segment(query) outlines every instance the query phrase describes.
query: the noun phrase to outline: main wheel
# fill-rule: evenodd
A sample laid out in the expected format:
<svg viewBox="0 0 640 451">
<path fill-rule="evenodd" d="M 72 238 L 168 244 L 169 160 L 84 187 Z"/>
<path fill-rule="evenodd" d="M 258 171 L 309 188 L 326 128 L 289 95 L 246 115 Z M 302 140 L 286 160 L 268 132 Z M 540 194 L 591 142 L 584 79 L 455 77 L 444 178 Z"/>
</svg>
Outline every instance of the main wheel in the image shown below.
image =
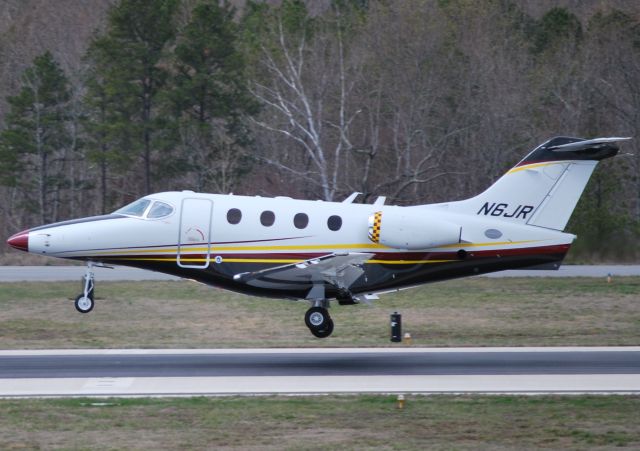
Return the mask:
<svg viewBox="0 0 640 451">
<path fill-rule="evenodd" d="M 334 324 L 331 318 L 329 318 L 325 329 L 319 330 L 314 329 L 310 329 L 311 332 L 315 337 L 320 338 L 325 338 L 331 335 L 334 329 Z"/>
<path fill-rule="evenodd" d="M 75 300 L 75 307 L 79 313 L 89 313 L 93 309 L 94 305 L 94 299 L 90 296 L 84 296 L 84 294 L 80 294 Z"/>
<path fill-rule="evenodd" d="M 326 328 L 327 322 L 331 319 L 326 308 L 320 307 L 313 307 L 308 309 L 305 315 L 305 323 L 307 327 L 311 330 L 322 330 Z"/>
<path fill-rule="evenodd" d="M 305 313 L 305 323 L 313 335 L 319 338 L 324 338 L 329 336 L 333 332 L 334 324 L 326 308 L 320 307 L 312 307 Z"/>
</svg>

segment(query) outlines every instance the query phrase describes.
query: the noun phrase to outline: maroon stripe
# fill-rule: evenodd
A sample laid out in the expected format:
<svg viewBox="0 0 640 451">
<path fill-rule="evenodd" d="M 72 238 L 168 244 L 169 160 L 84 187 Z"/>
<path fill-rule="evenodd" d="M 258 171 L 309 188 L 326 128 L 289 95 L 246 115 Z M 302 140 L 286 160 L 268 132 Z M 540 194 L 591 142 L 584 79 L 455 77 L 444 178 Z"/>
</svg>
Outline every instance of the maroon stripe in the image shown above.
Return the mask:
<svg viewBox="0 0 640 451">
<path fill-rule="evenodd" d="M 535 255 L 544 254 L 567 253 L 570 247 L 569 243 L 562 245 L 558 245 L 524 248 L 478 251 L 468 251 L 469 255 L 474 256 L 486 257 L 497 256 Z"/>
<path fill-rule="evenodd" d="M 508 256 L 531 255 L 559 254 L 568 252 L 570 245 L 557 245 L 512 249 L 467 251 L 467 258 L 503 257 Z M 225 259 L 288 259 L 300 261 L 324 256 L 328 253 L 281 253 L 277 252 L 261 253 L 229 253 L 220 252 L 209 255 L 212 259 L 218 255 Z M 459 260 L 459 255 L 455 252 L 393 252 L 375 253 L 372 258 L 376 260 L 392 260 Z M 116 255 L 100 257 L 104 259 L 132 259 L 175 258 L 176 254 L 135 254 L 133 255 Z M 197 254 L 181 254 L 183 258 L 206 258 L 206 254 L 199 253 Z"/>
</svg>

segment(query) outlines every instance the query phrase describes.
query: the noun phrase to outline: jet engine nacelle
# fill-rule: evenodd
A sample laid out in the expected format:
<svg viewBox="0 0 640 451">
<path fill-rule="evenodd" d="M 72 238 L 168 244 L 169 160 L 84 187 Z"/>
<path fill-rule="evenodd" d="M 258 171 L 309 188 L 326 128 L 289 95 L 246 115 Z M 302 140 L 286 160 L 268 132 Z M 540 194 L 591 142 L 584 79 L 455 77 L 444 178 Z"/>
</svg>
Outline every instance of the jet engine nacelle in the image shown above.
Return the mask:
<svg viewBox="0 0 640 451">
<path fill-rule="evenodd" d="M 371 242 L 382 244 L 394 248 L 412 250 L 424 249 L 459 243 L 461 235 L 461 226 L 450 222 L 426 217 L 424 212 L 387 210 L 383 212 L 379 211 L 369 216 L 368 225 L 368 235 Z"/>
</svg>

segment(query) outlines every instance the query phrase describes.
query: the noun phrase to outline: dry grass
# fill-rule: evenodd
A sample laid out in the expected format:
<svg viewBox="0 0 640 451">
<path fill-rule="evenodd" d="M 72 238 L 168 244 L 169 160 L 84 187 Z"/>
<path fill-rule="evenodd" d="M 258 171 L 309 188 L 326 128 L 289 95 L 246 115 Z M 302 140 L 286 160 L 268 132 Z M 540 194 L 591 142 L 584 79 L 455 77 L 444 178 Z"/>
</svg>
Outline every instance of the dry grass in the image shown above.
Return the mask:
<svg viewBox="0 0 640 451">
<path fill-rule="evenodd" d="M 3 253 L 1 247 L 0 249 L 0 266 L 77 266 L 81 266 L 85 263 L 66 259 L 51 258 L 50 256 L 39 255 L 35 254 L 12 250 L 8 252 Z M 0 240 L 0 247 L 4 246 Z M 4 247 L 8 247 L 5 244 Z"/>
<path fill-rule="evenodd" d="M 62 400 L 0 400 L 0 449 L 261 449 L 506 449 L 571 449 L 627 447 L 637 449 L 640 445 L 640 397 L 603 396 L 557 397 L 477 396 L 453 396 L 409 397 L 404 411 L 396 410 L 393 396 L 364 396 L 288 397 L 246 398 L 127 399 L 97 400 L 80 399 Z"/>
<path fill-rule="evenodd" d="M 640 277 L 616 278 L 611 285 L 600 279 L 497 279 L 475 278 L 428 285 L 421 288 L 383 296 L 374 306 L 332 306 L 331 313 L 336 324 L 334 335 L 326 340 L 314 339 L 303 325 L 303 317 L 307 303 L 247 297 L 189 282 L 97 282 L 97 306 L 91 314 L 83 315 L 76 312 L 70 299 L 79 292 L 79 283 L 18 283 L 0 284 L 0 349 L 50 348 L 163 347 L 274 347 L 297 346 L 389 346 L 389 314 L 397 310 L 403 314 L 404 330 L 411 333 L 414 346 L 447 346 L 470 345 L 478 346 L 573 345 L 640 345 Z"/>
</svg>

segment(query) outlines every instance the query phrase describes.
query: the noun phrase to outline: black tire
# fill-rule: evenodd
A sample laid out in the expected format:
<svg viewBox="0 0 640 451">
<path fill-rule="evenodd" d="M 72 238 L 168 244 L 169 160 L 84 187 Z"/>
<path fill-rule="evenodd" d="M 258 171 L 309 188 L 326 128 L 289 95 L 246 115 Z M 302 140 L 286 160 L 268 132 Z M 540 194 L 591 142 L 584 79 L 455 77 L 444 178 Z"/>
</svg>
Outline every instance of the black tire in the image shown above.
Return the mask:
<svg viewBox="0 0 640 451">
<path fill-rule="evenodd" d="M 93 309 L 95 304 L 94 300 L 92 296 L 88 296 L 85 298 L 84 294 L 80 294 L 80 295 L 76 297 L 74 304 L 77 311 L 81 313 L 90 313 Z"/>
<path fill-rule="evenodd" d="M 329 337 L 332 333 L 334 329 L 334 324 L 331 318 L 329 318 L 327 323 L 327 327 L 325 329 L 319 330 L 314 329 L 310 328 L 310 330 L 313 335 L 318 338 L 324 338 Z"/>
<path fill-rule="evenodd" d="M 327 328 L 327 324 L 330 319 L 327 309 L 320 307 L 313 307 L 308 309 L 305 315 L 305 323 L 307 327 L 311 330 L 323 330 Z"/>
</svg>

